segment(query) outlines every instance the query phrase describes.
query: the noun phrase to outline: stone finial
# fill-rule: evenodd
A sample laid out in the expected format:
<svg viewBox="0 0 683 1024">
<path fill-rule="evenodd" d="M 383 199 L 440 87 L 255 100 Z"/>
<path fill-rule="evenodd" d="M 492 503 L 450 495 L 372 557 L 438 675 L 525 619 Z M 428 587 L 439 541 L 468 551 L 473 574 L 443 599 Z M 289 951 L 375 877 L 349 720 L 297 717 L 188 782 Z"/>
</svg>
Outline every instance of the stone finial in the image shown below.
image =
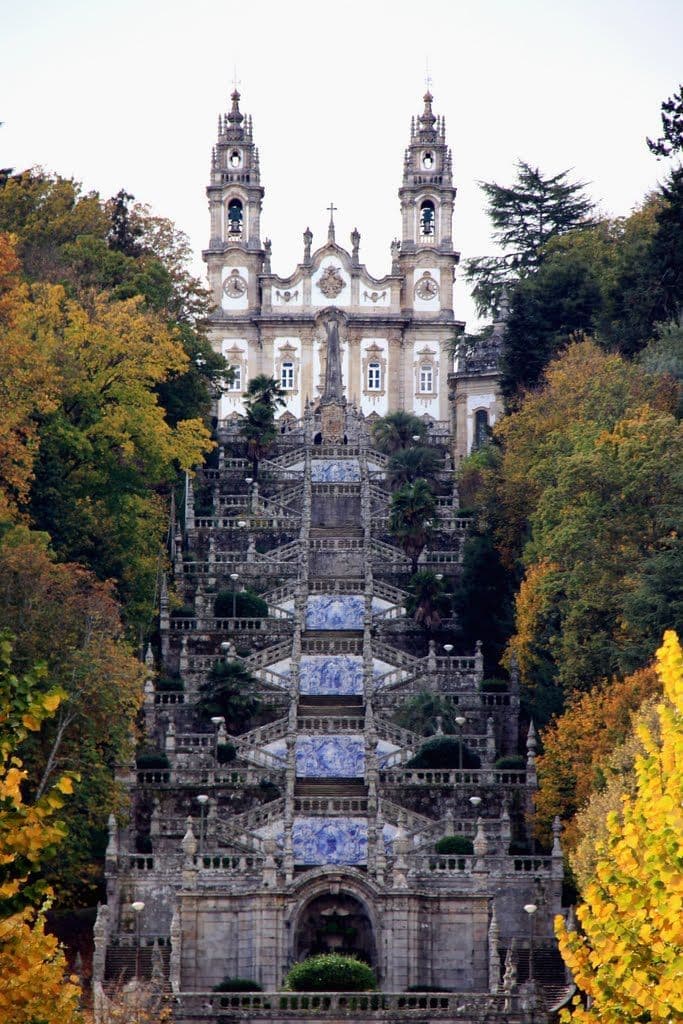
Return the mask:
<svg viewBox="0 0 683 1024">
<path fill-rule="evenodd" d="M 494 724 L 494 720 L 492 716 L 487 717 L 486 732 L 486 759 L 489 764 L 493 764 L 496 758 L 496 744 Z"/>
<path fill-rule="evenodd" d="M 143 698 L 145 706 L 149 706 L 154 704 L 155 694 L 155 688 L 152 679 L 147 678 L 143 686 Z"/>
<path fill-rule="evenodd" d="M 444 736 L 443 729 L 443 717 L 439 714 L 436 718 L 436 726 L 435 735 L 440 736 Z"/>
<path fill-rule="evenodd" d="M 110 813 L 108 820 L 108 841 L 105 856 L 106 860 L 116 860 L 119 853 L 118 828 L 117 822 L 114 814 Z"/>
<path fill-rule="evenodd" d="M 189 668 L 188 645 L 188 639 L 187 635 L 182 635 L 179 657 L 179 667 L 181 674 Z"/>
<path fill-rule="evenodd" d="M 527 750 L 527 771 L 532 772 L 535 776 L 535 759 L 537 747 L 537 743 L 536 732 L 533 720 L 531 720 L 527 734 L 526 748 Z"/>
<path fill-rule="evenodd" d="M 480 816 L 477 820 L 477 829 L 473 843 L 474 854 L 477 859 L 475 866 L 475 870 L 483 870 L 484 866 L 483 861 L 480 863 L 481 859 L 485 857 L 488 852 L 489 847 L 487 838 L 485 833 L 483 820 Z"/>
<path fill-rule="evenodd" d="M 189 473 L 186 470 L 185 479 L 186 484 L 185 491 L 185 530 L 193 530 L 195 527 L 195 511 L 193 481 Z"/>
<path fill-rule="evenodd" d="M 429 642 L 427 664 L 430 672 L 435 672 L 437 667 L 436 658 L 436 645 L 434 640 L 430 638 Z"/>
<path fill-rule="evenodd" d="M 154 657 L 152 648 L 151 644 L 147 644 L 144 659 L 144 663 L 149 672 L 154 672 Z"/>
<path fill-rule="evenodd" d="M 182 937 L 180 915 L 177 905 L 174 909 L 170 926 L 170 937 L 171 949 L 169 967 L 169 982 L 174 993 L 180 992 L 181 972 L 181 941 Z"/>
<path fill-rule="evenodd" d="M 483 678 L 484 664 L 482 649 L 482 641 L 477 639 L 475 646 L 474 665 L 475 663 L 475 673 L 479 681 Z"/>
<path fill-rule="evenodd" d="M 489 991 L 493 994 L 497 994 L 500 987 L 500 971 L 501 967 L 500 956 L 498 947 L 499 939 L 499 930 L 495 906 L 494 903 L 492 910 L 488 936 L 489 970 Z"/>
<path fill-rule="evenodd" d="M 264 888 L 272 888 L 276 886 L 277 882 L 277 867 L 275 857 L 277 846 L 275 839 L 271 837 L 266 837 L 263 842 L 264 856 L 262 875 Z"/>
<path fill-rule="evenodd" d="M 150 818 L 150 834 L 152 838 L 157 837 L 160 833 L 160 826 L 161 812 L 159 799 L 155 796 L 153 806 Z"/>
<path fill-rule="evenodd" d="M 266 238 L 264 242 L 264 258 L 263 269 L 264 273 L 271 274 L 272 242 L 270 238 Z"/>
<path fill-rule="evenodd" d="M 170 719 L 167 725 L 164 743 L 165 750 L 168 755 L 172 755 L 175 753 L 176 745 L 176 733 L 174 721 Z"/>
<path fill-rule="evenodd" d="M 516 941 L 514 936 L 511 941 L 506 954 L 503 981 L 503 990 L 508 994 L 514 991 L 517 983 L 516 946 Z"/>
<path fill-rule="evenodd" d="M 357 264 L 359 256 L 360 234 L 355 227 L 351 234 L 352 254 L 352 260 Z"/>
<path fill-rule="evenodd" d="M 500 830 L 501 840 L 506 850 L 511 840 L 511 824 L 509 808 L 507 801 L 505 801 L 502 809 L 500 823 Z"/>
<path fill-rule="evenodd" d="M 519 693 L 520 685 L 520 680 L 519 665 L 516 657 L 513 652 L 510 657 L 509 664 L 510 687 L 511 693 Z"/>
<path fill-rule="evenodd" d="M 563 854 L 560 841 L 560 836 L 562 829 L 562 827 L 559 815 L 555 815 L 552 826 L 553 839 L 553 843 L 551 855 L 554 857 L 562 858 Z"/>
<path fill-rule="evenodd" d="M 193 822 L 191 816 L 188 816 L 186 820 L 186 831 L 181 842 L 181 847 L 185 857 L 185 860 L 191 864 L 197 852 L 198 847 L 198 843 L 193 830 Z"/>
</svg>

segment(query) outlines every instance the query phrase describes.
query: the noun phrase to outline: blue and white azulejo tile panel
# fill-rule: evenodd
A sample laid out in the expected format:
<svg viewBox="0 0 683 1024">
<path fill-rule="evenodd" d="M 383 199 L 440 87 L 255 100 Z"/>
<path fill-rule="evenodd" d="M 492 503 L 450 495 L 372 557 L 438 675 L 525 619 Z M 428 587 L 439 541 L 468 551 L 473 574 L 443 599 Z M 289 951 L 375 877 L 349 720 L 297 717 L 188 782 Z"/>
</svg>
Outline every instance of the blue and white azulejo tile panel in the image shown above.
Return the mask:
<svg viewBox="0 0 683 1024">
<path fill-rule="evenodd" d="M 364 757 L 364 738 L 359 735 L 325 735 L 316 736 L 299 736 L 296 741 L 296 777 L 363 778 L 365 766 Z"/>
<path fill-rule="evenodd" d="M 319 817 L 296 817 L 293 823 L 292 838 L 295 863 L 310 865 L 338 864 L 351 866 L 367 863 L 367 820 L 362 818 L 340 817 L 329 818 Z M 273 837 L 282 850 L 284 843 L 283 821 L 279 819 L 259 828 L 256 833 L 262 838 Z M 387 853 L 391 853 L 397 830 L 395 826 L 386 823 L 383 830 L 383 837 Z"/>
<path fill-rule="evenodd" d="M 300 690 L 301 694 L 326 695 L 359 695 L 363 693 L 363 664 L 362 657 L 351 655 L 321 656 L 303 655 L 300 664 Z"/>
<path fill-rule="evenodd" d="M 317 595 L 309 596 L 307 600 L 306 621 L 306 630 L 362 630 L 364 617 L 364 597 L 360 595 Z"/>
<path fill-rule="evenodd" d="M 360 467 L 357 459 L 324 460 L 315 458 L 311 463 L 311 482 L 316 483 L 360 482 Z"/>
</svg>

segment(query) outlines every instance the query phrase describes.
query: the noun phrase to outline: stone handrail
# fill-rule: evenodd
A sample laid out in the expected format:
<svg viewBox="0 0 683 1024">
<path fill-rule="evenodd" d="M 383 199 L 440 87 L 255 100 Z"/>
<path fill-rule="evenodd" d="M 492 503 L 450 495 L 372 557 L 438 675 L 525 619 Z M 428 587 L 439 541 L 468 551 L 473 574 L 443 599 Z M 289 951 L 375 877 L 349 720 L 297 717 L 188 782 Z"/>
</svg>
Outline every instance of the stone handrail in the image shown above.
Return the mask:
<svg viewBox="0 0 683 1024">
<path fill-rule="evenodd" d="M 273 559 L 280 561 L 288 561 L 291 559 L 298 559 L 301 551 L 301 543 L 298 539 L 276 547 L 265 553 L 256 553 L 256 560 L 263 561 L 269 561 Z"/>
<path fill-rule="evenodd" d="M 488 786 L 510 788 L 525 787 L 527 783 L 526 772 L 522 770 L 485 769 L 462 769 L 464 770 L 402 768 L 380 769 L 379 776 L 382 786 L 394 786 L 398 788 L 418 786 L 455 788 L 464 789 L 469 787 L 475 790 Z"/>
<path fill-rule="evenodd" d="M 458 1020 L 466 1024 L 485 1020 L 493 1024 L 522 1024 L 529 1020 L 528 1011 L 520 994 L 456 993 L 367 993 L 317 992 L 203 993 L 195 992 L 176 994 L 174 1015 L 178 1021 L 204 1021 L 229 1015 L 231 1019 L 253 1022 L 307 1019 L 319 1019 L 322 1015 L 330 1019 L 390 1021 L 399 1024 L 404 1021 Z M 539 1024 L 545 1020 L 545 1015 L 537 1012 L 536 1019 Z"/>
<path fill-rule="evenodd" d="M 375 720 L 378 736 L 386 741 L 401 747 L 403 752 L 407 754 L 405 748 L 409 748 L 414 752 L 425 742 L 425 738 L 421 737 L 412 731 L 399 726 L 376 714 Z"/>
<path fill-rule="evenodd" d="M 254 618 L 218 618 L 209 617 L 202 619 L 196 616 L 190 617 L 170 617 L 170 623 L 171 632 L 259 632 L 267 634 L 289 632 L 291 628 L 291 614 L 278 616 L 274 616 Z"/>
<path fill-rule="evenodd" d="M 333 495 L 337 497 L 342 497 L 346 496 L 355 497 L 359 495 L 360 491 L 360 481 L 340 481 L 336 482 L 322 481 L 312 481 L 312 487 L 317 495 Z"/>
<path fill-rule="evenodd" d="M 236 741 L 238 747 L 246 746 L 251 747 L 269 743 L 282 738 L 287 734 L 288 720 L 287 716 L 253 729 L 239 736 Z"/>
<path fill-rule="evenodd" d="M 396 664 L 416 671 L 421 668 L 425 659 L 418 658 L 405 652 L 386 645 L 380 642 L 373 643 L 373 654 L 378 658 L 391 664 Z"/>
<path fill-rule="evenodd" d="M 304 450 L 301 448 L 286 451 L 269 459 L 262 459 L 260 465 L 262 469 L 278 471 L 282 469 L 286 469 L 299 462 L 304 462 Z"/>
<path fill-rule="evenodd" d="M 373 612 L 373 618 L 379 622 L 384 621 L 397 619 L 406 617 L 406 611 L 404 607 L 400 606 L 392 606 L 392 607 L 376 611 Z"/>
<path fill-rule="evenodd" d="M 299 714 L 297 721 L 297 728 L 299 733 L 334 733 L 339 732 L 362 733 L 364 728 L 364 716 L 338 715 L 320 715 Z"/>
<path fill-rule="evenodd" d="M 281 690 L 286 690 L 290 684 L 290 680 L 288 676 L 282 674 L 266 668 L 257 668 L 253 673 L 260 682 Z"/>
<path fill-rule="evenodd" d="M 362 654 L 362 639 L 355 637 L 335 637 L 317 638 L 313 636 L 303 636 L 302 641 L 302 650 L 304 654 L 326 654 L 332 656 L 338 654 Z"/>
<path fill-rule="evenodd" d="M 279 758 L 269 752 L 247 743 L 242 742 L 238 739 L 235 744 L 238 754 L 242 759 L 250 763 L 274 770 L 285 768 L 285 757 Z"/>
<path fill-rule="evenodd" d="M 410 560 L 399 548 L 373 538 L 371 543 L 370 554 L 374 557 L 380 559 L 380 565 L 388 562 L 386 561 L 399 563 L 402 565 L 410 566 Z"/>
<path fill-rule="evenodd" d="M 281 797 L 244 812 L 231 816 L 228 821 L 229 829 L 236 833 L 252 831 L 265 824 L 284 815 L 285 807 L 285 798 Z"/>
<path fill-rule="evenodd" d="M 294 809 L 296 813 L 314 815 L 338 815 L 347 814 L 354 815 L 367 813 L 368 803 L 367 797 L 363 796 L 332 796 L 324 797 L 294 796 Z"/>
<path fill-rule="evenodd" d="M 262 650 L 257 651 L 243 659 L 245 665 L 252 669 L 266 667 L 272 663 L 276 663 L 291 656 L 291 642 L 283 641 Z"/>
<path fill-rule="evenodd" d="M 212 767 L 200 768 L 138 769 L 135 774 L 139 784 L 143 786 L 212 786 L 218 787 L 227 786 L 259 786 L 264 780 L 279 786 L 283 784 L 284 766 L 280 766 L 279 770 L 268 769 L 238 768 L 217 765 Z"/>
<path fill-rule="evenodd" d="M 381 803 L 381 808 L 383 816 L 386 821 L 397 825 L 400 821 L 404 822 L 409 831 L 416 834 L 432 828 L 435 824 L 433 820 L 417 812 L 409 810 L 400 805 L 394 803 L 386 798 L 382 798 Z"/>
<path fill-rule="evenodd" d="M 246 527 L 240 527 L 239 523 L 247 519 L 247 528 L 253 532 L 262 530 L 275 531 L 297 530 L 300 522 L 299 516 L 285 515 L 252 514 L 246 513 L 240 516 L 196 516 L 195 521 L 195 529 L 226 529 L 243 531 Z"/>
</svg>

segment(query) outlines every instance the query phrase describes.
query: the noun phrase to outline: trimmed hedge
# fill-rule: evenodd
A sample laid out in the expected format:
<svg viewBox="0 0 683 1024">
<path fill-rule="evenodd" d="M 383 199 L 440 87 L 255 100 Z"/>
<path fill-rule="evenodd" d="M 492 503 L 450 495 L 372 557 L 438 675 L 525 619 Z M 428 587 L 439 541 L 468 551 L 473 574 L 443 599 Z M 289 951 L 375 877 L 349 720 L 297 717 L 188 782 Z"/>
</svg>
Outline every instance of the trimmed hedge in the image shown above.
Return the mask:
<svg viewBox="0 0 683 1024">
<path fill-rule="evenodd" d="M 184 689 L 184 682 L 180 676 L 160 676 L 155 683 L 155 688 L 157 692 L 182 692 Z"/>
<path fill-rule="evenodd" d="M 509 755 L 497 759 L 494 763 L 494 767 L 499 769 L 518 770 L 526 770 L 526 759 L 521 755 Z"/>
<path fill-rule="evenodd" d="M 259 992 L 263 991 L 262 987 L 256 982 L 250 979 L 238 977 L 226 977 L 220 983 L 213 987 L 212 992 Z"/>
<path fill-rule="evenodd" d="M 449 835 L 441 838 L 435 845 L 436 852 L 440 854 L 471 855 L 474 853 L 473 847 L 473 841 L 468 837 L 461 835 Z"/>
<path fill-rule="evenodd" d="M 236 757 L 236 747 L 230 743 L 220 743 L 217 747 L 217 760 L 219 764 L 226 764 L 232 762 Z"/>
<path fill-rule="evenodd" d="M 480 688 L 481 692 L 487 693 L 506 692 L 509 690 L 509 686 L 506 680 L 495 678 L 491 678 L 489 679 L 484 679 L 481 683 Z"/>
<path fill-rule="evenodd" d="M 139 769 L 166 769 L 170 768 L 170 763 L 168 757 L 164 752 L 147 748 L 143 748 L 136 756 L 136 767 Z"/>
<path fill-rule="evenodd" d="M 235 601 L 235 616 L 241 618 L 262 618 L 268 616 L 268 607 L 266 602 L 257 595 L 250 591 L 236 591 L 234 595 Z M 233 616 L 233 590 L 222 590 L 217 594 L 214 604 L 214 613 L 217 618 L 228 618 Z"/>
<path fill-rule="evenodd" d="M 460 740 L 451 736 L 439 736 L 433 738 L 420 747 L 416 755 L 405 764 L 407 768 L 427 768 L 449 770 L 458 769 L 460 762 Z M 479 756 L 462 745 L 462 769 L 473 769 L 480 768 L 481 764 Z"/>
<path fill-rule="evenodd" d="M 321 954 L 294 965 L 285 978 L 285 989 L 290 991 L 331 992 L 373 991 L 377 989 L 377 983 L 373 972 L 369 966 L 355 957 L 338 954 Z"/>
</svg>

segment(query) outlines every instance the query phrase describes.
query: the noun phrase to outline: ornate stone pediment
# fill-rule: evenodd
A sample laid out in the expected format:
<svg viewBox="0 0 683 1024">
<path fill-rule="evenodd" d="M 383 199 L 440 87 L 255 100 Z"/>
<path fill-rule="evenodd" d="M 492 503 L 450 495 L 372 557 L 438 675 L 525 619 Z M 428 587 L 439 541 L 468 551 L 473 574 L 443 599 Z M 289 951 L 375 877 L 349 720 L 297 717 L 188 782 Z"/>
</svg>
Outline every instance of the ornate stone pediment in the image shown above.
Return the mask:
<svg viewBox="0 0 683 1024">
<path fill-rule="evenodd" d="M 327 266 L 324 270 L 317 284 L 320 291 L 328 298 L 336 298 L 346 286 L 346 282 L 342 278 L 339 267 L 331 266 Z"/>
</svg>

